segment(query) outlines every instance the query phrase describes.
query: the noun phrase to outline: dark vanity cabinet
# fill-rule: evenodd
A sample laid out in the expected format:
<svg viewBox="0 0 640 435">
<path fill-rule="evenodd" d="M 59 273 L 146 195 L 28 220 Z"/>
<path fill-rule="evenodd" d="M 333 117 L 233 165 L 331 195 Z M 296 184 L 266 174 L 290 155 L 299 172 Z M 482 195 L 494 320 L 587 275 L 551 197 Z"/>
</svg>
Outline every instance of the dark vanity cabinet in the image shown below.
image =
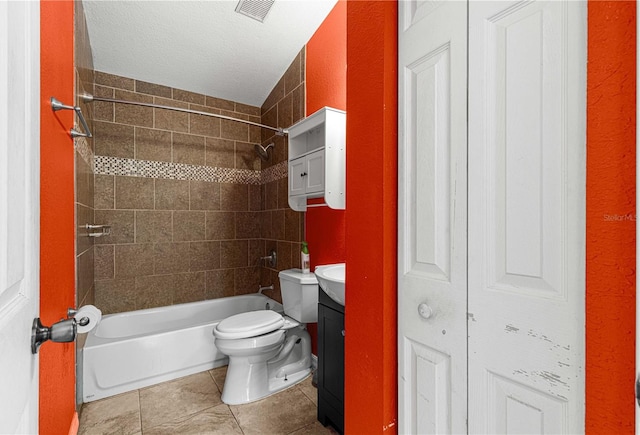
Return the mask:
<svg viewBox="0 0 640 435">
<path fill-rule="evenodd" d="M 344 425 L 344 307 L 335 302 L 319 288 L 318 323 L 318 378 L 317 382 L 318 392 L 318 420 L 325 426 L 330 424 L 342 434 Z"/>
</svg>

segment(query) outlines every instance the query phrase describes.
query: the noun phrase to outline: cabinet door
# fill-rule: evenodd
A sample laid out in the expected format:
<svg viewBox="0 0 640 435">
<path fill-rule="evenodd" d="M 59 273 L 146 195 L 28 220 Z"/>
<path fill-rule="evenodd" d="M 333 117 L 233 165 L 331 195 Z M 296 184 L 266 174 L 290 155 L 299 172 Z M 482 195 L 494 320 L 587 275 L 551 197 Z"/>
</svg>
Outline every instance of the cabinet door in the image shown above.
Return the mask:
<svg viewBox="0 0 640 435">
<path fill-rule="evenodd" d="M 305 193 L 305 181 L 306 157 L 302 157 L 289 161 L 288 174 L 289 172 L 289 196 L 296 195 L 300 195 Z"/>
<path fill-rule="evenodd" d="M 325 186 L 325 154 L 324 149 L 315 152 L 307 156 L 306 173 L 308 174 L 304 177 L 306 180 L 306 194 L 313 193 L 324 192 Z"/>
<path fill-rule="evenodd" d="M 318 373 L 319 397 L 329 403 L 341 413 L 344 396 L 344 314 L 320 304 L 319 307 L 318 325 L 319 335 L 318 346 L 319 360 Z M 336 425 L 340 422 L 334 422 Z"/>
</svg>

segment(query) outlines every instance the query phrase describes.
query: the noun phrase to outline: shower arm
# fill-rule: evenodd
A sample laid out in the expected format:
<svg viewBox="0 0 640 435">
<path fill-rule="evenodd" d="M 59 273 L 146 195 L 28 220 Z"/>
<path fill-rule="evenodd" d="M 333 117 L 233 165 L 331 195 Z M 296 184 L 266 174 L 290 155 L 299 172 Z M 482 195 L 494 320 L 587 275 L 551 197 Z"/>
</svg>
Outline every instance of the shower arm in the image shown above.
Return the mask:
<svg viewBox="0 0 640 435">
<path fill-rule="evenodd" d="M 277 128 L 262 124 L 218 114 L 194 110 L 160 105 L 156 104 L 122 100 L 108 98 L 98 97 L 88 94 L 83 94 L 79 96 L 86 102 L 98 101 L 133 105 L 147 107 L 170 110 L 174 111 L 194 114 L 212 117 L 239 122 L 275 131 L 278 136 L 283 136 L 288 133 L 288 129 Z"/>
</svg>

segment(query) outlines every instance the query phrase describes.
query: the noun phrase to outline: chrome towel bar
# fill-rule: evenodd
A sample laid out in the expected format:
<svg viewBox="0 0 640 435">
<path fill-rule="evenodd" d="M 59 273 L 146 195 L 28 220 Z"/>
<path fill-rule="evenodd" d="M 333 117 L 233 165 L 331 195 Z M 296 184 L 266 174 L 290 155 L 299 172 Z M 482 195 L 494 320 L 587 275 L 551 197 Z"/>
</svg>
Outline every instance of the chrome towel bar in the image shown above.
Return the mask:
<svg viewBox="0 0 640 435">
<path fill-rule="evenodd" d="M 85 133 L 80 132 L 73 128 L 70 129 L 70 136 L 73 138 L 80 137 L 84 137 L 91 138 L 92 135 L 88 126 L 85 120 L 80 107 L 76 106 L 71 106 L 65 105 L 58 100 L 54 97 L 51 97 L 50 100 L 52 108 L 54 112 L 61 110 L 71 110 L 75 111 L 82 126 L 85 132 Z"/>
</svg>

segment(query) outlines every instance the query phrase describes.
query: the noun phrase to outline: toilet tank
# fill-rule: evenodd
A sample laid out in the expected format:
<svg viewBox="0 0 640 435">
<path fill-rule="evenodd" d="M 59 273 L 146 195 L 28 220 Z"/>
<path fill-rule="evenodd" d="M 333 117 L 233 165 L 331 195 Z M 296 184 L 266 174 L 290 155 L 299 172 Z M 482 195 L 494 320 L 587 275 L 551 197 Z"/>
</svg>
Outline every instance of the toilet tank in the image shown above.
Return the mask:
<svg viewBox="0 0 640 435">
<path fill-rule="evenodd" d="M 279 276 L 284 310 L 285 314 L 300 322 L 307 323 L 313 323 L 317 322 L 318 301 L 318 281 L 313 273 L 302 273 L 301 269 L 287 269 L 279 272 Z"/>
</svg>

